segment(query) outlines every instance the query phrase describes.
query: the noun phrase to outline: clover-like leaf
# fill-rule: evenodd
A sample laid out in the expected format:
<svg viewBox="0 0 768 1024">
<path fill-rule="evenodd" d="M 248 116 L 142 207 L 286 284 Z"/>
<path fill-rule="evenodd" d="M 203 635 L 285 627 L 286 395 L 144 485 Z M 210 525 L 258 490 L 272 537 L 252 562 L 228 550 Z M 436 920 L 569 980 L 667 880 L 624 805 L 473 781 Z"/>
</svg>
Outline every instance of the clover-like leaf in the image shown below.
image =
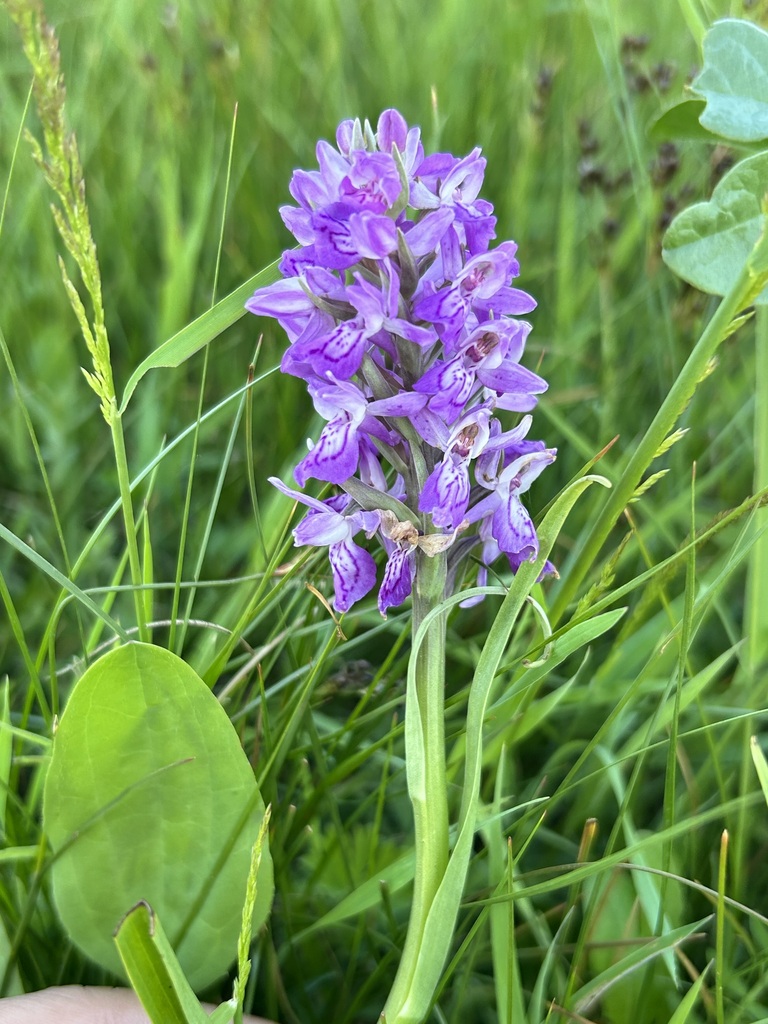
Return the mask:
<svg viewBox="0 0 768 1024">
<path fill-rule="evenodd" d="M 705 35 L 703 45 L 704 67 L 692 84 L 692 90 L 706 100 L 706 107 L 700 118 L 701 124 L 710 131 L 733 141 L 752 142 L 768 138 L 768 32 L 750 22 L 736 19 L 725 19 L 715 23 Z"/>
<path fill-rule="evenodd" d="M 662 255 L 668 266 L 681 277 L 701 290 L 716 295 L 725 295 L 734 283 L 760 237 L 763 227 L 762 201 L 768 190 L 768 153 L 761 153 L 741 161 L 719 182 L 709 201 L 696 204 L 681 212 L 673 221 L 663 239 Z M 759 304 L 768 303 L 768 289 L 764 289 L 755 301 Z"/>
<path fill-rule="evenodd" d="M 191 986 L 199 990 L 221 976 L 235 958 L 251 855 L 265 810 L 252 771 L 226 712 L 196 673 L 173 653 L 147 644 L 130 643 L 104 656 L 88 669 L 72 691 L 55 736 L 44 796 L 44 827 L 54 853 L 52 876 L 54 897 L 61 919 L 75 943 L 93 959 L 116 974 L 123 973 L 112 936 L 126 913 L 143 900 L 158 913 Z M 272 899 L 272 866 L 268 851 L 264 848 L 258 876 L 254 927 L 264 920 Z"/>
</svg>

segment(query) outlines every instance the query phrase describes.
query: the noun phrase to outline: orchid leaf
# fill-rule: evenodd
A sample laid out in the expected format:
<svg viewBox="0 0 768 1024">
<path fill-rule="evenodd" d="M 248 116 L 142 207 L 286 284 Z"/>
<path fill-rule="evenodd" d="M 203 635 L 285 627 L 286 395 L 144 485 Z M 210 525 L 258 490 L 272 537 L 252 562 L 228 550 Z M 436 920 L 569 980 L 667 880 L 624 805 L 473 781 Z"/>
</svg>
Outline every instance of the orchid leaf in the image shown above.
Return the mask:
<svg viewBox="0 0 768 1024">
<path fill-rule="evenodd" d="M 752 142 L 768 139 L 768 32 L 747 20 L 725 19 L 715 23 L 705 35 L 703 45 L 704 67 L 692 84 L 692 90 L 705 99 L 706 106 L 700 117 L 701 125 L 710 132 L 733 141 Z"/>
<path fill-rule="evenodd" d="M 732 288 L 760 237 L 764 227 L 763 198 L 768 190 L 768 153 L 761 153 L 741 161 L 717 185 L 710 200 L 693 205 L 677 216 L 664 236 L 662 254 L 667 265 L 682 278 L 701 290 L 716 295 L 725 295 Z M 755 301 L 759 304 L 768 303 L 768 288 L 761 291 Z"/>
<path fill-rule="evenodd" d="M 139 382 L 151 369 L 164 367 L 169 368 L 177 367 L 216 338 L 245 314 L 245 303 L 255 290 L 275 282 L 281 277 L 278 267 L 279 261 L 275 261 L 240 286 L 162 344 L 141 362 L 127 382 L 119 410 L 124 412 Z"/>
<path fill-rule="evenodd" d="M 265 811 L 252 770 L 226 712 L 196 673 L 173 653 L 147 644 L 130 643 L 102 657 L 86 671 L 72 692 L 56 733 L 44 796 L 44 827 L 55 856 L 52 866 L 53 895 L 62 921 L 75 943 L 96 962 L 118 975 L 122 969 L 112 936 L 128 910 L 143 901 L 161 916 L 186 977 L 196 990 L 220 978 L 235 957 L 252 849 Z M 263 845 L 253 926 L 262 924 L 273 896 L 271 858 Z"/>
</svg>

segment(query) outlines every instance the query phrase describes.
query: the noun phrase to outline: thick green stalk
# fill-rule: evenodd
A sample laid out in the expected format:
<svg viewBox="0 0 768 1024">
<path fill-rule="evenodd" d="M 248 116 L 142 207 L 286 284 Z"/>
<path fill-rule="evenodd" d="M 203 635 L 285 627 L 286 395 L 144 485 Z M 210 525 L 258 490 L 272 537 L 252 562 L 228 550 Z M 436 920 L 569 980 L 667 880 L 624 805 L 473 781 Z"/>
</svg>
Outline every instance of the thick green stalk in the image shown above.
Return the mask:
<svg viewBox="0 0 768 1024">
<path fill-rule="evenodd" d="M 444 692 L 446 616 L 439 615 L 432 619 L 416 656 L 415 688 L 408 690 L 406 700 L 406 759 L 409 793 L 413 807 L 415 839 L 415 875 L 411 911 L 405 945 L 395 980 L 381 1019 L 388 1024 L 401 1024 L 400 1014 L 413 984 L 427 918 L 447 867 L 449 847 L 444 720 Z M 418 565 L 414 583 L 412 629 L 414 639 L 425 617 L 444 600 L 447 561 L 445 552 L 432 557 L 417 551 Z"/>
<path fill-rule="evenodd" d="M 744 268 L 724 298 L 701 336 L 631 458 L 620 480 L 606 498 L 605 503 L 559 590 L 550 615 L 553 625 L 561 618 L 596 559 L 616 522 L 629 502 L 644 473 L 653 460 L 661 444 L 672 430 L 708 369 L 709 364 L 721 342 L 731 333 L 735 317 L 756 298 L 768 281 L 768 236 L 763 232 Z"/>
<path fill-rule="evenodd" d="M 141 588 L 143 579 L 132 500 L 131 489 L 124 435 L 122 427 L 122 418 L 117 408 L 116 400 L 112 398 L 109 419 L 115 457 L 120 497 L 127 541 L 131 577 L 134 588 L 134 602 L 140 639 L 147 641 L 149 637 L 145 619 Z"/>
</svg>

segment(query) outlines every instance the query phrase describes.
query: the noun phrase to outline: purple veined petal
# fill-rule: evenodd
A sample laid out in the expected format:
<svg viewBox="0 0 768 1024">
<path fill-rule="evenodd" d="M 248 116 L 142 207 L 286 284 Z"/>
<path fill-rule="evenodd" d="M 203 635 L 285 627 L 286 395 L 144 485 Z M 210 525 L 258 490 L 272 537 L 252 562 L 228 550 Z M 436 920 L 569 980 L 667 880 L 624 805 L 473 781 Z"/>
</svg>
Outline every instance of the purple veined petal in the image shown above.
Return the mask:
<svg viewBox="0 0 768 1024">
<path fill-rule="evenodd" d="M 269 477 L 267 481 L 286 496 L 320 513 L 324 513 L 328 511 L 328 507 L 321 501 L 303 493 L 290 488 L 282 482 L 279 478 L 273 477 Z"/>
<path fill-rule="evenodd" d="M 312 210 L 329 202 L 331 198 L 320 173 L 316 171 L 308 171 L 299 169 L 294 171 L 289 186 L 289 191 L 292 197 L 306 210 Z"/>
<path fill-rule="evenodd" d="M 339 380 L 348 380 L 360 369 L 367 342 L 368 333 L 360 323 L 353 320 L 342 322 L 329 334 L 315 338 L 307 342 L 297 341 L 292 347 L 292 355 L 295 360 L 308 362 L 318 376 L 324 376 L 330 372 Z"/>
<path fill-rule="evenodd" d="M 510 256 L 500 247 L 470 259 L 456 278 L 455 282 L 464 298 L 475 307 L 494 296 L 504 287 L 509 275 Z"/>
<path fill-rule="evenodd" d="M 430 347 L 438 341 L 436 333 L 433 329 L 420 326 L 403 319 L 397 318 L 392 318 L 386 320 L 386 326 L 389 331 L 397 336 L 405 339 L 424 348 Z"/>
<path fill-rule="evenodd" d="M 327 546 L 341 542 L 351 536 L 350 526 L 344 516 L 331 509 L 327 509 L 323 512 L 311 510 L 293 531 L 295 546 Z"/>
<path fill-rule="evenodd" d="M 352 144 L 352 140 L 354 127 L 354 121 L 351 119 L 346 119 L 341 122 L 338 127 L 336 133 L 336 140 L 339 151 L 345 156 L 349 156 L 350 149 Z"/>
<path fill-rule="evenodd" d="M 454 210 L 449 207 L 442 207 L 431 211 L 422 217 L 405 235 L 407 243 L 414 256 L 420 257 L 435 251 L 445 233 L 454 221 Z"/>
<path fill-rule="evenodd" d="M 320 171 L 320 175 L 326 190 L 327 198 L 332 202 L 339 198 L 339 188 L 342 180 L 349 170 L 349 161 L 325 140 L 320 140 L 316 147 L 316 154 Z"/>
<path fill-rule="evenodd" d="M 415 167 L 416 176 L 421 180 L 432 190 L 436 192 L 440 183 L 448 177 L 459 160 L 451 154 L 439 152 L 431 154 L 423 159 L 421 163 Z"/>
<path fill-rule="evenodd" d="M 515 492 L 510 492 L 501 501 L 493 514 L 492 523 L 493 535 L 503 553 L 518 555 L 524 561 L 533 561 L 538 553 L 538 540 L 532 519 Z"/>
<path fill-rule="evenodd" d="M 536 308 L 537 304 L 536 300 L 526 292 L 512 287 L 504 286 L 497 291 L 493 296 L 486 300 L 472 299 L 473 307 L 479 316 L 502 315 L 508 315 L 515 316 L 529 313 Z"/>
<path fill-rule="evenodd" d="M 314 245 L 308 245 L 298 249 L 292 249 L 284 251 L 278 265 L 278 269 L 284 278 L 298 278 L 305 274 L 315 263 L 317 258 L 315 252 Z"/>
<path fill-rule="evenodd" d="M 300 486 L 305 486 L 307 479 L 313 478 L 332 483 L 341 484 L 355 474 L 358 464 L 359 444 L 357 433 L 357 426 L 345 415 L 329 422 L 322 431 L 317 443 L 294 469 L 294 477 Z"/>
<path fill-rule="evenodd" d="M 349 240 L 357 255 L 357 259 L 365 258 L 376 259 L 382 259 L 397 249 L 397 238 L 396 227 L 393 220 L 383 214 L 376 213 L 369 210 L 365 210 L 350 214 L 348 224 Z"/>
<path fill-rule="evenodd" d="M 412 392 L 401 392 L 401 393 L 382 399 L 372 401 L 368 403 L 367 410 L 368 414 L 374 416 L 404 416 L 409 417 L 423 408 L 428 400 L 428 396 Z"/>
<path fill-rule="evenodd" d="M 334 420 L 343 412 L 358 426 L 366 415 L 369 401 L 359 387 L 352 382 L 339 380 L 331 374 L 327 374 L 319 383 L 312 383 L 309 389 L 316 411 L 327 420 Z"/>
<path fill-rule="evenodd" d="M 362 317 L 368 329 L 372 332 L 378 331 L 383 325 L 386 315 L 383 303 L 383 297 L 381 289 L 369 281 L 365 280 L 360 274 L 355 273 L 355 284 L 351 284 L 346 287 L 346 298 Z"/>
<path fill-rule="evenodd" d="M 340 198 L 356 206 L 363 206 L 380 213 L 392 207 L 398 198 L 402 187 L 396 164 L 390 153 L 369 153 L 362 150 L 351 153 L 350 166 L 340 185 Z"/>
<path fill-rule="evenodd" d="M 278 281 L 273 284 L 257 290 L 251 298 L 245 304 L 247 309 L 254 314 L 278 318 L 293 315 L 309 315 L 315 307 L 305 292 L 300 279 L 296 278 L 291 278 Z"/>
<path fill-rule="evenodd" d="M 414 550 L 394 546 L 387 561 L 383 579 L 378 598 L 378 606 L 381 613 L 385 618 L 388 608 L 401 604 L 410 595 L 412 588 L 414 561 Z"/>
<path fill-rule="evenodd" d="M 454 224 L 451 224 L 446 230 L 441 240 L 440 248 L 443 264 L 443 270 L 446 280 L 460 279 L 464 262 L 464 255 L 461 247 L 461 243 Z"/>
<path fill-rule="evenodd" d="M 522 394 L 511 392 L 501 394 L 495 390 L 486 388 L 485 391 L 486 395 L 494 399 L 496 407 L 499 409 L 521 413 L 526 413 L 535 408 L 538 403 L 538 399 L 533 395 L 527 392 Z"/>
<path fill-rule="evenodd" d="M 524 493 L 547 466 L 556 460 L 557 449 L 544 449 L 522 455 L 507 466 L 503 471 L 500 478 L 500 489 L 509 488 L 514 490 L 518 493 Z"/>
<path fill-rule="evenodd" d="M 487 387 L 497 392 L 503 393 L 510 392 L 518 394 L 542 394 L 548 389 L 548 383 L 542 378 L 520 364 L 506 360 L 500 365 L 491 369 L 479 363 L 475 371 L 478 379 Z"/>
<path fill-rule="evenodd" d="M 359 438 L 360 444 L 358 473 L 362 482 L 383 493 L 387 493 L 387 481 L 382 468 L 378 451 L 366 435 L 362 433 Z"/>
<path fill-rule="evenodd" d="M 307 210 L 287 205 L 279 207 L 279 213 L 285 225 L 301 245 L 311 245 L 314 241 L 314 232 L 311 227 L 311 215 Z"/>
<path fill-rule="evenodd" d="M 383 308 L 387 318 L 397 318 L 399 309 L 400 287 L 400 275 L 398 269 L 391 260 L 387 259 L 384 264 L 384 269 L 386 272 L 386 301 Z"/>
<path fill-rule="evenodd" d="M 463 319 L 467 307 L 457 289 L 448 287 L 431 294 L 423 296 L 415 303 L 413 311 L 415 317 L 432 323 L 445 324 L 452 323 L 459 319 Z"/>
<path fill-rule="evenodd" d="M 486 164 L 486 159 L 480 156 L 481 149 L 477 146 L 471 153 L 456 162 L 450 172 L 441 182 L 440 193 L 442 199 L 450 201 L 457 201 L 472 202 L 477 196 L 483 181 Z"/>
<path fill-rule="evenodd" d="M 312 228 L 315 233 L 315 251 L 320 265 L 332 270 L 342 270 L 352 266 L 359 260 L 360 256 L 350 234 L 349 219 L 355 208 L 343 203 L 334 203 L 312 213 L 311 221 Z"/>
<path fill-rule="evenodd" d="M 472 407 L 453 427 L 447 448 L 455 456 L 466 462 L 481 454 L 490 438 L 490 423 L 493 410 L 487 405 L 481 405 Z"/>
<path fill-rule="evenodd" d="M 468 506 L 470 494 L 470 482 L 465 462 L 447 455 L 428 477 L 419 499 L 419 511 L 430 513 L 434 524 L 439 527 L 455 530 L 463 520 Z"/>
<path fill-rule="evenodd" d="M 471 257 L 487 252 L 491 241 L 496 237 L 496 227 L 497 219 L 493 213 L 493 208 L 492 204 L 482 200 L 476 200 L 473 204 L 455 203 L 454 208 L 456 217 L 460 222 L 463 228 L 467 250 Z"/>
<path fill-rule="evenodd" d="M 346 612 L 355 603 L 367 595 L 376 584 L 376 567 L 372 555 L 352 540 L 348 539 L 329 546 L 329 556 L 334 584 L 334 608 L 339 612 Z"/>
<path fill-rule="evenodd" d="M 381 526 L 381 511 L 373 510 L 369 511 L 360 509 L 348 515 L 347 520 L 351 526 L 353 534 L 362 529 L 368 538 L 371 538 Z"/>
<path fill-rule="evenodd" d="M 409 175 L 412 175 L 414 168 L 418 166 L 424 159 L 424 151 L 421 142 L 421 130 L 417 125 L 409 129 L 407 135 L 405 148 L 403 152 L 403 160 L 405 168 Z"/>
<path fill-rule="evenodd" d="M 532 424 L 532 417 L 526 414 L 517 426 L 510 430 L 502 432 L 499 424 L 497 420 L 492 421 L 494 425 L 491 429 L 491 435 L 485 447 L 485 452 L 494 452 L 516 444 L 526 437 Z"/>
<path fill-rule="evenodd" d="M 501 498 L 496 488 L 493 491 L 466 511 L 464 518 L 470 525 L 480 521 L 482 529 L 482 521 L 493 515 L 501 503 Z"/>
<path fill-rule="evenodd" d="M 474 384 L 474 375 L 464 367 L 460 358 L 454 358 L 446 363 L 436 362 L 414 385 L 415 391 L 433 396 L 429 402 L 430 410 L 445 418 L 449 424 L 459 416 L 471 394 Z"/>
<path fill-rule="evenodd" d="M 391 108 L 382 112 L 378 120 L 376 134 L 377 143 L 380 150 L 385 153 L 390 153 L 394 144 L 402 155 L 406 149 L 408 129 L 405 119 L 397 110 Z"/>
<path fill-rule="evenodd" d="M 500 319 L 485 321 L 473 328 L 461 346 L 462 354 L 467 361 L 476 365 L 481 364 L 489 369 L 500 365 L 506 360 L 513 363 L 518 363 L 524 351 L 526 339 L 532 328 L 528 322 L 505 317 Z"/>
<path fill-rule="evenodd" d="M 440 450 L 445 450 L 450 433 L 443 419 L 427 406 L 421 410 L 410 415 L 410 419 L 420 436 L 431 446 Z"/>
<path fill-rule="evenodd" d="M 413 180 L 410 185 L 409 205 L 413 208 L 419 210 L 426 209 L 435 210 L 439 208 L 441 204 L 439 196 L 433 192 L 422 182 L 418 180 Z"/>
</svg>

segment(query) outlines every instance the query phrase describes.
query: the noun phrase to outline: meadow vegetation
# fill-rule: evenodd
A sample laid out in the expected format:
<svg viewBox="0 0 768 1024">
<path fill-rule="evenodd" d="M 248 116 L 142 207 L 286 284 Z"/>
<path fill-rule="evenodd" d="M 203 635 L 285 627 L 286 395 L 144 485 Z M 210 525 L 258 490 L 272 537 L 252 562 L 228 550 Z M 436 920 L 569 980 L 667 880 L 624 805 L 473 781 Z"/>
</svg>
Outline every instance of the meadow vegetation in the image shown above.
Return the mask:
<svg viewBox="0 0 768 1024">
<path fill-rule="evenodd" d="M 558 448 L 558 459 L 529 494 L 535 517 L 600 452 L 595 471 L 616 483 L 719 302 L 677 279 L 661 261 L 661 239 L 675 212 L 707 196 L 740 153 L 735 147 L 659 139 L 648 129 L 680 98 L 702 58 L 692 28 L 726 14 L 768 23 L 768 3 L 678 2 L 634 7 L 614 0 L 407 3 L 205 0 L 174 4 L 49 0 L 45 8 L 60 40 L 69 125 L 79 140 L 118 395 L 141 359 L 293 244 L 278 215 L 293 168 L 313 166 L 315 143 L 346 117 L 375 118 L 390 106 L 422 128 L 427 147 L 463 154 L 480 144 L 489 162 L 483 194 L 495 204 L 500 236 L 518 242 L 522 286 L 538 300 L 526 357 L 551 383 L 536 411 L 533 435 Z M 760 311 L 719 347 L 673 435 L 589 566 L 579 556 L 608 492 L 595 486 L 574 507 L 552 555 L 561 576 L 535 588 L 555 630 L 552 652 L 543 651 L 538 618 L 527 611 L 506 653 L 486 722 L 482 790 L 483 810 L 452 956 L 432 1014 L 436 1022 L 752 1023 L 768 1019 L 768 816 L 751 748 L 768 714 L 768 547 L 762 489 L 768 487 L 768 319 Z M 327 560 L 291 547 L 287 502 L 266 481 L 289 474 L 318 424 L 301 382 L 276 372 L 286 341 L 274 322 L 248 316 L 178 368 L 152 370 L 138 384 L 123 418 L 143 569 L 142 605 L 155 642 L 182 656 L 216 691 L 239 734 L 268 804 L 276 893 L 269 922 L 256 939 L 245 1008 L 287 1024 L 375 1021 L 394 975 L 408 917 L 412 826 L 404 772 L 402 711 L 411 624 L 407 607 L 381 617 L 371 597 L 336 623 L 314 590 L 330 595 Z M 108 628 L 46 571 L 38 554 L 131 631 L 136 611 L 110 435 L 82 372 L 89 360 L 56 263 L 63 249 L 50 213 L 50 192 L 19 129 L 41 132 L 29 99 L 30 72 L 13 23 L 0 14 L 0 153 L 7 189 L 1 222 L 0 387 L 0 665 L 12 730 L 0 731 L 0 965 L 3 994 L 67 983 L 110 983 L 66 938 L 52 905 L 40 822 L 42 779 L 55 719 L 87 663 L 115 642 Z M 458 807 L 469 680 L 499 604 L 491 597 L 472 609 L 453 608 L 448 624 L 447 721 L 449 798 Z"/>
</svg>

